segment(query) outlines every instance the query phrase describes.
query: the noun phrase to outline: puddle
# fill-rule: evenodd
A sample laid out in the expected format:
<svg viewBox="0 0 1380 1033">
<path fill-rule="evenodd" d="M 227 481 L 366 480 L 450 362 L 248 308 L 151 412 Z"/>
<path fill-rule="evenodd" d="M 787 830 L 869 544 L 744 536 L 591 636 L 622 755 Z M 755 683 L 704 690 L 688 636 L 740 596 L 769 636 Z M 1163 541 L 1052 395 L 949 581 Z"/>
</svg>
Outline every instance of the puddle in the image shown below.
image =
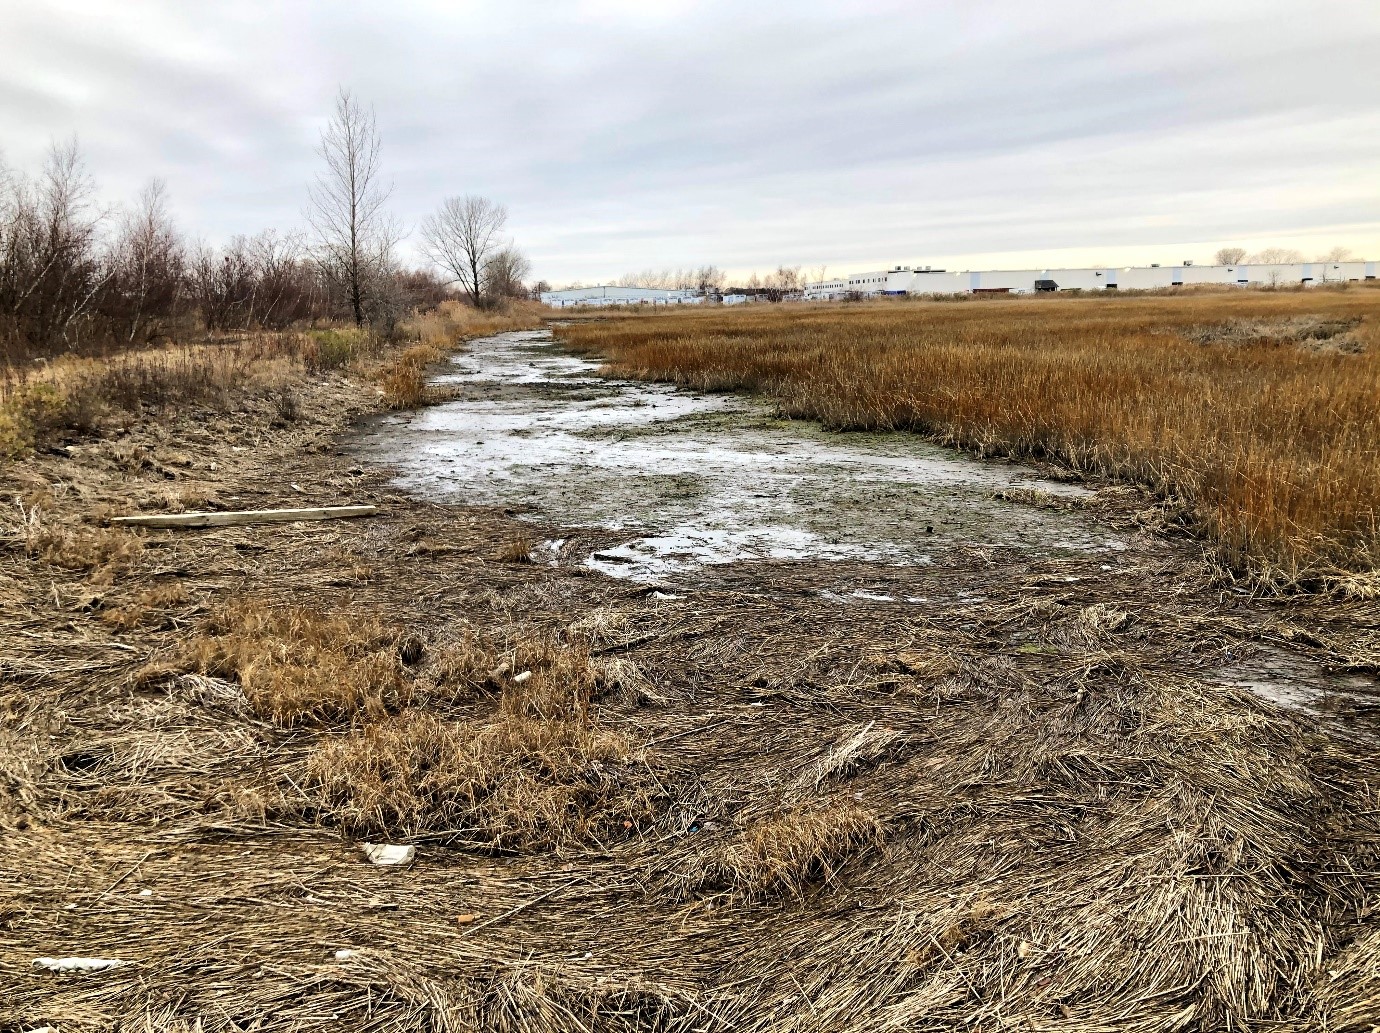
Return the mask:
<svg viewBox="0 0 1380 1033">
<path fill-rule="evenodd" d="M 1380 739 L 1380 681 L 1366 674 L 1333 672 L 1276 649 L 1264 648 L 1247 661 L 1217 669 L 1210 677 L 1211 681 L 1243 688 L 1282 707 L 1336 720 L 1330 722 L 1345 734 L 1364 740 Z"/>
<path fill-rule="evenodd" d="M 974 461 L 903 434 L 835 434 L 806 423 L 776 419 L 767 405 L 736 396 L 702 395 L 662 385 L 615 381 L 596 376 L 597 363 L 562 353 L 544 330 L 504 334 L 476 341 L 436 380 L 460 391 L 459 399 L 423 411 L 380 419 L 356 443 L 365 457 L 395 469 L 395 484 L 421 494 L 477 505 L 522 506 L 543 522 L 624 532 L 625 540 L 583 558 L 584 564 L 611 576 L 651 584 L 686 578 L 717 565 L 749 561 L 866 561 L 902 565 L 928 564 L 954 544 L 1034 550 L 1041 554 L 1118 552 L 1126 546 L 1084 513 L 1042 510 L 992 499 L 993 492 L 1020 486 L 1057 494 L 1086 494 L 1086 489 L 1041 479 L 1026 466 Z"/>
</svg>

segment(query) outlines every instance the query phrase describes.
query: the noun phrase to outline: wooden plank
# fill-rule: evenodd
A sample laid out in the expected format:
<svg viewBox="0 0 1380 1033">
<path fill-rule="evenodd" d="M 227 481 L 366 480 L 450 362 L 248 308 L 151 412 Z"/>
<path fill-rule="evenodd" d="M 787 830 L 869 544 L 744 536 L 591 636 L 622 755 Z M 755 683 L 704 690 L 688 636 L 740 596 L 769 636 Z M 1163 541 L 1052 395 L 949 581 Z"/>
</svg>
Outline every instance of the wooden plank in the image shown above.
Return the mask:
<svg viewBox="0 0 1380 1033">
<path fill-rule="evenodd" d="M 347 506 L 251 511 L 197 512 L 174 514 L 153 514 L 110 518 L 112 524 L 126 526 L 163 527 L 204 527 L 273 522 L 309 521 L 371 516 L 379 512 L 375 505 Z"/>
</svg>

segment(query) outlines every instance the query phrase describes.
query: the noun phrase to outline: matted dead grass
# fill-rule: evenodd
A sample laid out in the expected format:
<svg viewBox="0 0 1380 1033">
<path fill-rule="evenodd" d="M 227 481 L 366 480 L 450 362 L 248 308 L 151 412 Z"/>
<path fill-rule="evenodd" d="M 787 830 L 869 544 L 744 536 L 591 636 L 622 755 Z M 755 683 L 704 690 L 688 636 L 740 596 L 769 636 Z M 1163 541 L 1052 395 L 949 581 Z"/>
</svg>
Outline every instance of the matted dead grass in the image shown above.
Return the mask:
<svg viewBox="0 0 1380 1033">
<path fill-rule="evenodd" d="M 1050 458 L 1086 472 L 1129 479 L 1151 487 L 1207 537 L 1226 567 L 1269 589 L 1346 589 L 1352 576 L 1373 572 L 1380 557 L 1380 289 L 1358 288 L 1285 292 L 1262 291 L 1134 297 L 879 303 L 853 306 L 784 305 L 611 317 L 563 325 L 557 332 L 572 348 L 608 357 L 610 372 L 716 390 L 748 389 L 773 395 L 786 415 L 817 419 L 836 429 L 912 430 L 981 454 Z"/>
</svg>

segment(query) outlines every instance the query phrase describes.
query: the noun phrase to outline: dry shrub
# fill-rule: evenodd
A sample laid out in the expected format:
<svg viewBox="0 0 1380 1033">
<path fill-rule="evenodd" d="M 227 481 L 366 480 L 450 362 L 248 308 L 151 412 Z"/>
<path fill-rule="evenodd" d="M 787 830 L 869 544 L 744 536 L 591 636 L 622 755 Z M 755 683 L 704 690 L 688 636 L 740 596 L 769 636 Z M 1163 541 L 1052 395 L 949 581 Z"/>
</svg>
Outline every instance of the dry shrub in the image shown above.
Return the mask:
<svg viewBox="0 0 1380 1033">
<path fill-rule="evenodd" d="M 1272 590 L 1319 590 L 1380 563 L 1380 289 L 1195 294 L 1178 296 L 883 302 L 864 305 L 743 306 L 743 310 L 665 312 L 571 323 L 557 331 L 576 350 L 610 356 L 610 371 L 711 389 L 748 389 L 774 394 L 786 415 L 814 419 L 837 429 L 908 430 L 982 454 L 1054 458 L 1075 468 L 1140 482 L 1164 499 L 1181 499 L 1192 524 L 1214 543 L 1223 565 Z M 1204 326 L 1215 341 L 1225 333 L 1239 346 L 1204 346 Z"/>
<path fill-rule="evenodd" d="M 377 619 L 362 614 L 326 614 L 304 606 L 276 606 L 259 598 L 232 603 L 216 611 L 207 629 L 193 639 L 186 648 L 186 659 L 202 674 L 237 679 L 256 715 L 288 726 L 308 720 L 350 719 L 361 716 L 378 717 L 409 702 L 413 691 L 395 649 L 399 634 L 384 627 Z"/>
<path fill-rule="evenodd" d="M 435 830 L 454 831 L 461 838 L 499 848 L 547 848 L 643 824 L 653 808 L 651 797 L 623 765 L 632 750 L 623 736 L 593 727 L 589 721 L 527 716 L 524 704 L 505 705 L 489 720 L 448 723 L 428 711 L 410 710 L 351 734 L 348 739 L 321 749 L 311 758 L 307 771 L 326 818 L 351 833 L 408 837 Z"/>
<path fill-rule="evenodd" d="M 278 421 L 288 423 L 300 417 L 299 390 L 308 377 L 349 367 L 379 382 L 392 408 L 406 408 L 428 401 L 424 370 L 469 336 L 540 326 L 543 318 L 539 305 L 512 305 L 505 312 L 483 313 L 448 302 L 410 327 L 410 346 L 388 361 L 389 344 L 367 329 L 347 327 L 298 332 L 262 332 L 210 335 L 204 344 L 175 343 L 128 350 L 98 359 L 66 355 L 37 366 L 0 366 L 0 460 L 15 458 L 56 441 L 95 434 L 114 414 L 145 416 L 150 411 L 174 411 L 193 406 L 227 412 L 242 410 L 247 396 L 269 398 Z"/>
<path fill-rule="evenodd" d="M 397 410 L 419 407 L 427 402 L 428 396 L 424 368 L 410 365 L 397 365 L 385 372 L 382 377 L 382 387 L 389 408 Z"/>
<path fill-rule="evenodd" d="M 713 856 L 703 859 L 703 869 L 695 880 L 700 888 L 724 888 L 754 899 L 785 895 L 801 897 L 809 886 L 830 880 L 846 861 L 883 845 L 885 827 L 876 815 L 849 800 L 820 805 L 804 804 L 762 820 L 744 830 L 733 842 Z"/>
</svg>

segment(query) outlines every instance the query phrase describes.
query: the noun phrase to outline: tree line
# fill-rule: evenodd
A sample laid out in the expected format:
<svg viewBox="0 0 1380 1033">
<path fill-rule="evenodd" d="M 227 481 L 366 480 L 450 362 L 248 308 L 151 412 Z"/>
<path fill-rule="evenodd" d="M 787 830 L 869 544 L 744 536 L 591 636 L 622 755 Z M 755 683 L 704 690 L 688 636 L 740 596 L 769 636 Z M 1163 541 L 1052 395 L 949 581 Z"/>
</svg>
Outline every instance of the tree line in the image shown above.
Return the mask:
<svg viewBox="0 0 1380 1033">
<path fill-rule="evenodd" d="M 308 192 L 304 227 L 287 232 L 271 230 L 235 237 L 218 247 L 187 239 L 169 215 L 166 185 L 155 178 L 131 204 L 115 208 L 102 203 L 75 140 L 54 144 L 36 174 L 9 169 L 0 157 L 0 360 L 14 361 L 68 351 L 94 352 L 139 345 L 200 330 L 282 329 L 304 321 L 347 320 L 390 335 L 406 312 L 456 296 L 482 308 L 525 295 L 530 264 L 505 233 L 508 215 L 504 206 L 474 195 L 449 197 L 420 225 L 421 251 L 431 265 L 409 269 L 397 256 L 405 231 L 388 206 L 392 188 L 384 179 L 381 139 L 373 111 L 343 89 L 316 149 L 322 165 Z"/>
<path fill-rule="evenodd" d="M 1223 266 L 1250 265 L 1295 264 L 1311 261 L 1299 250 L 1276 247 L 1267 248 L 1255 253 L 1248 253 L 1246 249 L 1238 247 L 1223 247 L 1214 254 L 1214 264 Z M 1336 263 L 1355 260 L 1353 253 L 1345 247 L 1336 247 L 1312 260 L 1323 263 Z"/>
</svg>

